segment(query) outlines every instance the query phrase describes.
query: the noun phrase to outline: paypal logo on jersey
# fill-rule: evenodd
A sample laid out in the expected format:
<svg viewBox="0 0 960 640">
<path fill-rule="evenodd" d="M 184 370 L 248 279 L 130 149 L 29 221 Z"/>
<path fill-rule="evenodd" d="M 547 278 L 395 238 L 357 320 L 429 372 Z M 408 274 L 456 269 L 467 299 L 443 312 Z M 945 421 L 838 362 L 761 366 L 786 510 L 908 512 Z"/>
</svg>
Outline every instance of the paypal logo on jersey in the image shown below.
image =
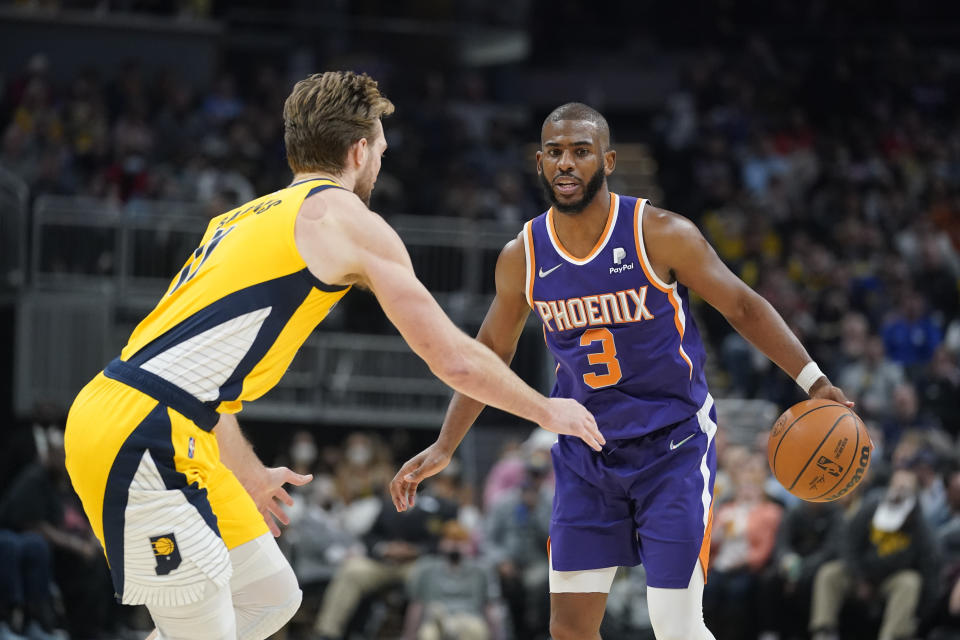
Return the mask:
<svg viewBox="0 0 960 640">
<path fill-rule="evenodd" d="M 625 264 L 621 264 L 626 255 L 626 250 L 622 247 L 616 247 L 613 251 L 613 259 L 614 265 L 620 265 L 618 266 L 610 267 L 609 272 L 611 274 L 620 273 L 624 271 L 631 270 L 634 268 L 634 263 Z"/>
</svg>

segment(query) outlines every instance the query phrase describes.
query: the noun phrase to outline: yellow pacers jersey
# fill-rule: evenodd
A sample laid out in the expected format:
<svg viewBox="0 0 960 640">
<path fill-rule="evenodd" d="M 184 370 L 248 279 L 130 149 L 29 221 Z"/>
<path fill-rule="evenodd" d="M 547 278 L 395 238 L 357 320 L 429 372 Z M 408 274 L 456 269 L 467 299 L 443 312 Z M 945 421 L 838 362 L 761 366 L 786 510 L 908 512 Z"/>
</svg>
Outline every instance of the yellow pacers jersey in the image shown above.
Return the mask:
<svg viewBox="0 0 960 640">
<path fill-rule="evenodd" d="M 320 179 L 304 181 L 257 199 L 213 219 L 200 244 L 171 283 L 160 303 L 135 329 L 120 358 L 136 368 L 154 374 L 219 412 L 235 413 L 241 409 L 241 403 L 260 397 L 279 381 L 298 349 L 350 287 L 326 285 L 311 274 L 295 245 L 294 224 L 304 198 L 328 188 L 339 188 L 333 181 Z"/>
</svg>

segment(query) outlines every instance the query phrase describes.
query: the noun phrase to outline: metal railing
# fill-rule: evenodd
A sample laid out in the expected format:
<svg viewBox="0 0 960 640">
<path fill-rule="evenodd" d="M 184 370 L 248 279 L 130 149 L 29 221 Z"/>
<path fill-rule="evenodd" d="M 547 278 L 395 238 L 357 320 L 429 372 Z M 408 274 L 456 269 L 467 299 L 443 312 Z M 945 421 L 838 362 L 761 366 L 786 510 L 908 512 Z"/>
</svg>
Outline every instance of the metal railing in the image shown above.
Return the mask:
<svg viewBox="0 0 960 640">
<path fill-rule="evenodd" d="M 37 198 L 33 208 L 30 283 L 40 289 L 67 287 L 91 291 L 112 291 L 121 295 L 143 293 L 161 292 L 202 237 L 206 224 L 199 205 L 191 203 L 148 201 L 137 202 L 121 207 L 107 201 L 91 198 L 44 195 Z"/>
<path fill-rule="evenodd" d="M 23 293 L 17 311 L 15 410 L 24 416 L 42 404 L 65 410 L 83 384 L 119 352 L 136 323 L 145 316 L 201 237 L 207 223 L 196 204 L 145 202 L 118 208 L 100 200 L 41 196 L 34 206 L 28 290 Z M 275 421 L 435 427 L 441 419 L 450 393 L 398 335 L 353 334 L 335 314 L 309 338 L 276 388 L 243 411 L 249 417 Z M 519 225 L 441 217 L 397 216 L 390 220 L 406 244 L 418 274 L 446 311 L 460 325 L 479 326 L 493 291 L 493 271 L 500 249 L 520 232 Z M 771 403 L 737 400 L 718 401 L 721 421 L 729 425 L 732 439 L 745 442 L 775 421 L 777 410 Z M 546 383 L 554 377 L 548 352 L 542 349 L 539 325 L 532 317 L 522 340 L 538 345 L 520 365 L 527 380 Z"/>
<path fill-rule="evenodd" d="M 40 196 L 33 207 L 30 287 L 18 308 L 16 411 L 22 415 L 45 403 L 65 410 L 81 385 L 117 354 L 136 323 L 147 313 L 201 237 L 207 223 L 197 205 L 165 202 L 145 202 L 119 207 L 97 199 Z M 328 328 L 337 326 L 336 316 L 311 335 L 276 388 L 244 410 L 247 416 L 278 421 L 419 426 L 437 426 L 450 394 L 399 336 L 331 332 Z M 390 220 L 408 246 L 416 271 L 454 321 L 476 326 L 483 317 L 493 289 L 493 269 L 500 249 L 520 231 L 495 222 L 399 215 Z M 539 330 L 531 326 L 534 339 L 539 340 Z"/>
</svg>

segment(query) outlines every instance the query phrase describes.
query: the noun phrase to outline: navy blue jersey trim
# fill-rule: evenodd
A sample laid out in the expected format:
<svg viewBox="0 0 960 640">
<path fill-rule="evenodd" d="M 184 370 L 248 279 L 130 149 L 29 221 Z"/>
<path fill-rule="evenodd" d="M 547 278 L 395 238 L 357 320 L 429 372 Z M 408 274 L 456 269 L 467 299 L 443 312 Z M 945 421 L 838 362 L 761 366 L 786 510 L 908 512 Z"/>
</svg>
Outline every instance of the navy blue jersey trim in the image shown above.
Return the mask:
<svg viewBox="0 0 960 640">
<path fill-rule="evenodd" d="M 315 194 L 325 190 L 333 188 L 338 189 L 345 189 L 339 185 L 331 184 L 322 185 L 312 188 L 306 195 L 304 198 L 305 200 Z"/>
<path fill-rule="evenodd" d="M 174 459 L 174 447 L 172 441 L 172 426 L 165 406 L 161 401 L 143 420 L 126 439 L 118 452 L 108 475 L 105 491 L 102 516 L 105 546 L 117 599 L 121 600 L 124 587 L 124 542 L 125 514 L 129 496 L 129 487 L 139 467 L 145 451 L 149 450 L 167 490 L 181 490 L 187 499 L 198 511 L 208 526 L 219 536 L 218 521 L 209 503 L 206 489 L 201 489 L 197 483 L 188 484 L 186 476 L 176 470 Z M 158 523 L 158 528 L 162 529 L 162 523 Z"/>
<path fill-rule="evenodd" d="M 304 272 L 313 287 L 325 292 L 334 293 L 346 290 L 350 286 L 330 285 L 315 277 L 309 270 L 305 269 Z M 342 186 L 332 184 L 318 186 L 311 189 L 305 196 L 305 200 L 315 194 L 331 188 L 344 189 Z"/>
<path fill-rule="evenodd" d="M 313 288 L 329 293 L 336 293 L 344 291 L 348 289 L 351 285 L 330 285 L 319 279 L 308 270 L 310 269 L 305 268 L 301 272 Z"/>
<path fill-rule="evenodd" d="M 280 308 L 292 307 L 290 313 L 298 307 L 309 292 L 309 288 L 300 271 L 263 282 L 231 293 L 203 308 L 159 336 L 135 354 L 127 359 L 129 363 L 139 366 L 171 347 L 196 336 L 213 327 L 247 313 L 268 307 L 273 307 L 270 317 L 278 313 Z"/>
<path fill-rule="evenodd" d="M 182 389 L 155 374 L 132 365 L 117 358 L 110 362 L 104 370 L 104 376 L 114 379 L 136 389 L 185 416 L 205 431 L 211 431 L 219 420 L 219 414 L 214 407 L 198 399 Z"/>
<path fill-rule="evenodd" d="M 303 184 L 313 181 L 318 181 L 323 180 L 333 182 L 333 180 L 329 178 L 321 178 L 309 178 L 292 183 L 285 188 L 291 188 Z M 338 185 L 330 185 L 333 186 L 340 186 Z"/>
</svg>

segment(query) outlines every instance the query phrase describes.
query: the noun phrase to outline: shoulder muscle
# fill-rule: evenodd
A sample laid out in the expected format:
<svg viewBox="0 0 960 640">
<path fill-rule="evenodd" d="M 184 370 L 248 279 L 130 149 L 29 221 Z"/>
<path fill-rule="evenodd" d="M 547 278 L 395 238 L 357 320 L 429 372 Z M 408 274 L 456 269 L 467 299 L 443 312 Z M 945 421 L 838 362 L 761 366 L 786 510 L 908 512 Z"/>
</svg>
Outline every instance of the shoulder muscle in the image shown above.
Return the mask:
<svg viewBox="0 0 960 640">
<path fill-rule="evenodd" d="M 526 255 L 522 234 L 505 244 L 498 258 L 495 272 L 497 295 L 515 295 L 524 296 L 526 281 Z"/>
</svg>

